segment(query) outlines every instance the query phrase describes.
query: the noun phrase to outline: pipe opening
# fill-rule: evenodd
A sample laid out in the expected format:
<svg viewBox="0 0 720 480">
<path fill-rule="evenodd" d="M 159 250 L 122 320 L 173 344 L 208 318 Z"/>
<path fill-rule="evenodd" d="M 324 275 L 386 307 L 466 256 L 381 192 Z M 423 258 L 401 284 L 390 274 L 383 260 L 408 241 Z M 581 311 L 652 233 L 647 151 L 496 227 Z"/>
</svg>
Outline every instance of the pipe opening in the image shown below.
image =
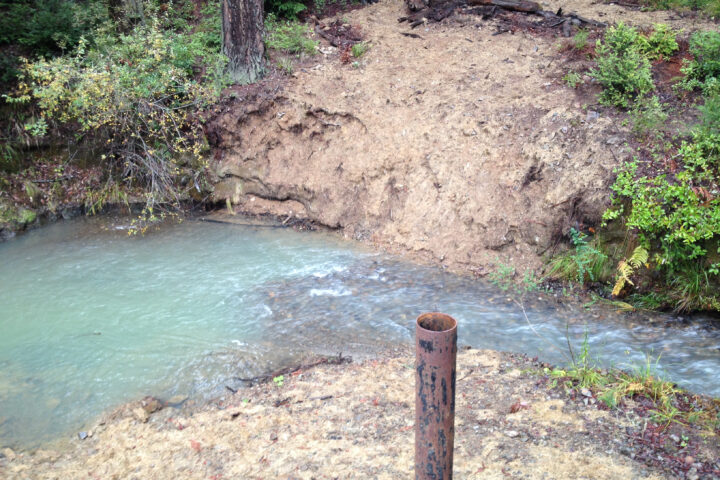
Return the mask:
<svg viewBox="0 0 720 480">
<path fill-rule="evenodd" d="M 417 320 L 418 326 L 426 330 L 437 332 L 442 332 L 451 330 L 456 328 L 457 324 L 456 320 L 445 314 L 432 312 L 434 313 L 426 313 L 419 316 Z"/>
</svg>

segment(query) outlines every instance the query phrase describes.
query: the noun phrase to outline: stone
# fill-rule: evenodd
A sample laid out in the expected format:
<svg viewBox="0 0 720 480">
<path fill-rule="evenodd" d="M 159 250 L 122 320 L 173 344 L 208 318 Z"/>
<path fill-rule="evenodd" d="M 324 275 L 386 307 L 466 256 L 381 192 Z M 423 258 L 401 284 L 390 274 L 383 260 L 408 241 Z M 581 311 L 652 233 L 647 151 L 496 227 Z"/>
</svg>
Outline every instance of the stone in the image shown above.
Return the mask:
<svg viewBox="0 0 720 480">
<path fill-rule="evenodd" d="M 9 448 L 5 448 L 0 452 L 8 461 L 11 461 L 15 460 L 17 456 L 13 450 Z"/>
<path fill-rule="evenodd" d="M 505 435 L 511 438 L 515 438 L 519 436 L 520 435 L 519 432 L 513 430 L 509 430 L 504 432 Z"/>
<path fill-rule="evenodd" d="M 589 389 L 585 388 L 582 388 L 580 391 L 581 394 L 586 397 L 592 397 L 592 393 Z"/>
<path fill-rule="evenodd" d="M 132 413 L 136 420 L 141 421 L 139 422 L 145 423 L 148 421 L 150 414 L 144 409 L 139 407 L 134 409 L 133 409 Z"/>
<path fill-rule="evenodd" d="M 153 413 L 162 409 L 163 407 L 162 403 L 157 399 L 150 396 L 146 396 L 141 402 L 142 408 L 149 414 Z"/>
<path fill-rule="evenodd" d="M 586 115 L 586 121 L 589 122 L 597 120 L 600 116 L 600 114 L 599 113 L 595 111 L 589 110 Z"/>
<path fill-rule="evenodd" d="M 88 437 L 88 433 L 84 431 L 82 431 L 78 433 L 78 437 L 80 440 L 84 440 Z"/>
</svg>

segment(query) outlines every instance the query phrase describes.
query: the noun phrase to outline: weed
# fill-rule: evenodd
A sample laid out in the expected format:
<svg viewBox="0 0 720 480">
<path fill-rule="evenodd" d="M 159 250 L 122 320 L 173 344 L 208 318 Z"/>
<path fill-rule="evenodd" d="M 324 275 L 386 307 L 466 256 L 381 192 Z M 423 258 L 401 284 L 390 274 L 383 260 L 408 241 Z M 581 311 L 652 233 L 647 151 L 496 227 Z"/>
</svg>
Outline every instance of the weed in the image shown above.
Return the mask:
<svg viewBox="0 0 720 480">
<path fill-rule="evenodd" d="M 308 37 L 312 33 L 309 27 L 296 21 L 285 21 L 279 20 L 273 15 L 268 15 L 265 21 L 266 35 L 265 42 L 267 47 L 288 54 L 307 54 L 311 55 L 315 54 L 317 47 L 317 42 Z"/>
<path fill-rule="evenodd" d="M 551 278 L 561 279 L 582 284 L 588 281 L 601 281 L 610 277 L 610 265 L 608 261 L 608 255 L 603 252 L 596 237 L 589 243 L 585 234 L 571 227 L 569 234 L 574 249 L 556 257 L 551 263 L 548 275 Z"/>
<path fill-rule="evenodd" d="M 280 375 L 273 378 L 273 381 L 277 387 L 282 387 L 284 383 L 284 375 Z"/>
<path fill-rule="evenodd" d="M 583 83 L 582 76 L 578 73 L 574 71 L 569 71 L 562 79 L 566 82 L 569 87 L 575 89 L 578 85 Z"/>
<path fill-rule="evenodd" d="M 370 48 L 370 44 L 368 43 L 363 41 L 352 45 L 351 50 L 353 57 L 357 58 L 361 58 Z"/>
<path fill-rule="evenodd" d="M 292 0 L 265 0 L 265 11 L 269 13 L 268 18 L 271 14 L 274 17 L 279 17 L 293 21 L 297 21 L 297 15 L 307 9 L 306 5 L 300 1 Z"/>
<path fill-rule="evenodd" d="M 294 65 L 292 59 L 285 57 L 281 57 L 277 62 L 277 66 L 281 71 L 287 75 L 292 75 L 294 69 Z"/>
<path fill-rule="evenodd" d="M 582 50 L 587 46 L 588 42 L 589 32 L 584 29 L 580 29 L 574 36 L 572 40 L 572 44 L 575 50 Z"/>
<path fill-rule="evenodd" d="M 661 128 L 666 122 L 668 115 L 664 110 L 657 96 L 654 95 L 647 98 L 642 98 L 637 101 L 629 112 L 633 125 L 632 129 L 635 134 L 642 137 L 648 137 L 653 136 L 659 138 L 663 135 Z"/>
</svg>

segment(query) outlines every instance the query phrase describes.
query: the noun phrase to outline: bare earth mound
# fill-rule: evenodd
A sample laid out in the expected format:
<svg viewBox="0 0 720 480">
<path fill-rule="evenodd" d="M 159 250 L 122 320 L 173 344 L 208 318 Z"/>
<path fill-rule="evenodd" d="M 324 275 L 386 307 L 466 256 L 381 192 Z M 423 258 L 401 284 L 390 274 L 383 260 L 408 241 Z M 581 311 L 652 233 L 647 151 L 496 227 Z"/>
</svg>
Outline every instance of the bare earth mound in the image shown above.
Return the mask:
<svg viewBox="0 0 720 480">
<path fill-rule="evenodd" d="M 209 130 L 218 178 L 214 197 L 219 201 L 229 199 L 243 211 L 306 218 L 344 231 L 347 236 L 442 262 L 455 270 L 479 273 L 496 259 L 532 269 L 570 226 L 595 225 L 606 207 L 614 169 L 630 153 L 624 146 L 628 131 L 614 118 L 615 112 L 598 107 L 594 94 L 581 97 L 560 80 L 564 72 L 559 47 L 562 38 L 519 31 L 497 35 L 496 25 L 476 15 L 458 15 L 411 30 L 419 39 L 401 35 L 411 29 L 396 20 L 407 13 L 404 2 L 391 0 L 343 15 L 348 22 L 359 27 L 372 49 L 354 65 L 340 63 L 338 52 L 325 44 L 325 59 L 298 71 L 283 87 L 244 90 L 217 109 Z M 572 3 L 571 8 L 588 17 L 607 22 L 622 20 L 646 25 L 659 21 L 680 25 L 671 12 L 648 13 L 585 1 Z M 557 9 L 562 4 L 553 1 L 544 8 Z"/>
<path fill-rule="evenodd" d="M 272 382 L 245 389 L 191 414 L 167 408 L 148 416 L 132 404 L 110 415 L 91 437 L 77 442 L 69 452 L 44 451 L 20 455 L 7 452 L 0 459 L 0 476 L 9 479 L 60 479 L 81 478 L 116 479 L 314 479 L 355 478 L 401 479 L 413 477 L 414 359 L 408 353 L 352 365 L 325 365 L 285 377 L 282 386 Z M 571 398 L 549 387 L 542 378 L 527 372 L 539 365 L 520 356 L 471 349 L 458 355 L 455 469 L 455 478 L 602 479 L 667 478 L 663 472 L 640 461 L 644 451 L 631 443 L 643 429 L 643 421 L 631 414 L 598 410 L 595 398 Z M 707 462 L 706 454 L 700 448 L 692 461 Z M 698 478 L 688 463 L 688 478 Z"/>
</svg>

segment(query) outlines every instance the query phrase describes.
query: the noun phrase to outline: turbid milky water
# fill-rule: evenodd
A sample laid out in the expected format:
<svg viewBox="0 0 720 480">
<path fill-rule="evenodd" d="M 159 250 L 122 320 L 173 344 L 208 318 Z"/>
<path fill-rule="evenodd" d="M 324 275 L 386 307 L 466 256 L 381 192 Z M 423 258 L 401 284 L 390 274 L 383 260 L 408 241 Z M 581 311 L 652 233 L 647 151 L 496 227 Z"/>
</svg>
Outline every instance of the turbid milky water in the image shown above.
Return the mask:
<svg viewBox="0 0 720 480">
<path fill-rule="evenodd" d="M 654 316 L 651 324 L 643 318 L 540 301 L 533 294 L 524 296 L 527 319 L 518 305 L 492 285 L 374 253 L 330 235 L 264 227 L 241 226 L 192 221 L 169 225 L 142 237 L 128 237 L 122 223 L 104 218 L 62 222 L 34 231 L 0 245 L 0 445 L 26 447 L 76 432 L 105 410 L 142 396 L 208 398 L 238 385 L 234 377 L 250 377 L 282 367 L 309 353 L 368 353 L 411 341 L 415 316 L 424 311 L 439 310 L 458 318 L 460 342 L 478 347 L 520 352 L 565 364 L 568 356 L 566 334 L 577 350 L 586 332 L 593 355 L 608 364 L 623 366 L 644 364 L 648 358 L 672 379 L 695 391 L 720 395 L 720 333 L 698 320 L 679 328 L 665 326 L 670 317 Z"/>
</svg>

